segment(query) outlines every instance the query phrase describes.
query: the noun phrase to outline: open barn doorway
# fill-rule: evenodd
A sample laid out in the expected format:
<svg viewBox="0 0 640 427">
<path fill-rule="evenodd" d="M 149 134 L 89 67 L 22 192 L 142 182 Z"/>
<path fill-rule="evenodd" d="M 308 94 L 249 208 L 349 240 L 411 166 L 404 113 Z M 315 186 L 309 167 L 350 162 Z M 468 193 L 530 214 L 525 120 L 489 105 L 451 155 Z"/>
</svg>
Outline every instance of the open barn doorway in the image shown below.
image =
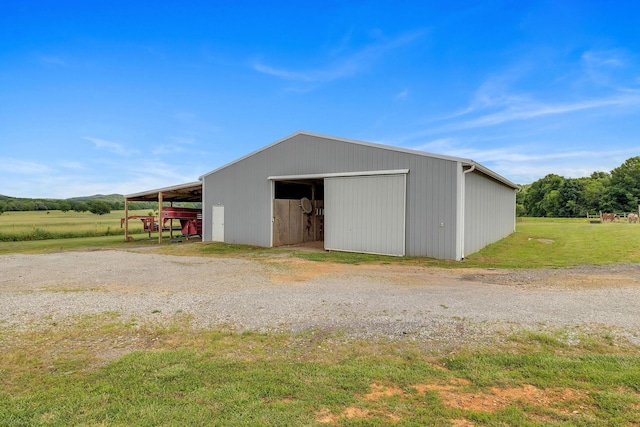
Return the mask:
<svg viewBox="0 0 640 427">
<path fill-rule="evenodd" d="M 273 246 L 298 245 L 304 244 L 324 249 L 324 179 L 308 179 L 287 181 L 279 180 L 274 182 L 273 219 Z"/>
</svg>

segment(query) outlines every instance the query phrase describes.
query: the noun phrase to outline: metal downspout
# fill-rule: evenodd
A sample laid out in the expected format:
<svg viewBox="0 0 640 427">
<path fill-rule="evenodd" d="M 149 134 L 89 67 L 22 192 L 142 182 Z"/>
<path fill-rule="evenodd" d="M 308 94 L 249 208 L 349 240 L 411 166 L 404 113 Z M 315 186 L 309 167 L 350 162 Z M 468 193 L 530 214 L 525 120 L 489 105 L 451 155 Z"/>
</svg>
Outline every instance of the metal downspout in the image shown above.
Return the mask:
<svg viewBox="0 0 640 427">
<path fill-rule="evenodd" d="M 462 195 L 462 219 L 461 226 L 462 230 L 461 232 L 462 236 L 461 241 L 461 260 L 464 260 L 465 254 L 465 237 L 464 239 L 465 233 L 465 227 L 466 219 L 465 215 L 466 193 L 466 174 L 474 171 L 477 165 L 472 164 L 470 168 L 466 170 L 463 170 Z"/>
</svg>

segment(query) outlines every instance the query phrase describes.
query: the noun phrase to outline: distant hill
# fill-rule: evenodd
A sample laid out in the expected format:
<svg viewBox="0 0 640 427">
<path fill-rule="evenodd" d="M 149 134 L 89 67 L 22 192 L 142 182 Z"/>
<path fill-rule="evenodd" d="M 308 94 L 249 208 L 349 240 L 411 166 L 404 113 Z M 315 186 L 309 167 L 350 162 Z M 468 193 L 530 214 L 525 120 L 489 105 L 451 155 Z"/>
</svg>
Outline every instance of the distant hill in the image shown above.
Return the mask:
<svg viewBox="0 0 640 427">
<path fill-rule="evenodd" d="M 111 201 L 124 202 L 124 196 L 119 194 L 114 194 L 106 195 L 98 194 L 90 196 L 83 196 L 64 199 L 46 198 L 24 198 L 11 196 L 1 195 L 0 193 L 0 200 L 15 200 L 26 201 L 30 200 L 35 201 L 53 201 L 58 202 L 62 201 L 73 202 L 103 201 L 109 202 Z"/>
<path fill-rule="evenodd" d="M 124 202 L 124 196 L 119 194 L 113 194 L 107 195 L 97 194 L 90 196 L 85 196 L 70 198 L 65 200 L 70 202 L 74 201 L 79 202 L 96 201 L 119 202 Z"/>
</svg>

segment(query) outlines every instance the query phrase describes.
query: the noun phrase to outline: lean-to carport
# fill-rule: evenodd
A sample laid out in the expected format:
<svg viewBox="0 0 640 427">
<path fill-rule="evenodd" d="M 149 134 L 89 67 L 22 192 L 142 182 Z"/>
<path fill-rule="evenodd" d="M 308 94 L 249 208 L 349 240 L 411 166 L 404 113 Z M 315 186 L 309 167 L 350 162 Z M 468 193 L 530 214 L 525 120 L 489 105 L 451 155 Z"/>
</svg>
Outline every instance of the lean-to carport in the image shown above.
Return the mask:
<svg viewBox="0 0 640 427">
<path fill-rule="evenodd" d="M 195 182 L 137 193 L 125 195 L 125 218 L 129 217 L 129 201 L 158 202 L 159 233 L 158 242 L 162 243 L 162 226 L 161 222 L 163 217 L 163 202 L 169 202 L 172 207 L 174 202 L 191 202 L 202 203 L 202 181 Z M 128 226 L 128 219 L 125 222 L 125 240 L 130 241 Z"/>
</svg>

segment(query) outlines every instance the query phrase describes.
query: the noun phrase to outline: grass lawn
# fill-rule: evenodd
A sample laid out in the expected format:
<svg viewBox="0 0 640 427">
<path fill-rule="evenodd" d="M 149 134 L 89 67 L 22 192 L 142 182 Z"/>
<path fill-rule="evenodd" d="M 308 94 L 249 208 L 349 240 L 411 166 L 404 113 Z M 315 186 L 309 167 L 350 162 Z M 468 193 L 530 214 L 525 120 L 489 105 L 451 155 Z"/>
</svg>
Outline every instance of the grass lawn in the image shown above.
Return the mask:
<svg viewBox="0 0 640 427">
<path fill-rule="evenodd" d="M 522 426 L 549 425 L 566 426 L 635 425 L 640 418 L 640 358 L 635 347 L 613 342 L 606 334 L 594 337 L 570 336 L 572 331 L 558 331 L 547 334 L 521 332 L 510 337 L 498 347 L 464 349 L 438 354 L 424 348 L 420 342 L 377 339 L 357 340 L 313 330 L 299 335 L 247 333 L 219 330 L 193 330 L 183 318 L 170 325 L 137 324 L 134 319 L 121 319 L 115 312 L 102 315 L 85 317 L 38 332 L 2 333 L 0 360 L 0 425 L 69 425 L 168 426 L 181 425 L 256 426 L 343 425 L 347 426 L 500 425 Z"/>
<path fill-rule="evenodd" d="M 340 252 L 307 251 L 292 249 L 277 249 L 278 252 L 313 261 L 356 264 L 365 263 L 394 263 L 455 268 L 475 267 L 496 268 L 514 268 L 567 267 L 585 264 L 602 265 L 640 262 L 640 225 L 624 223 L 590 224 L 584 219 L 556 219 L 526 218 L 518 220 L 515 233 L 467 257 L 464 262 L 448 261 L 415 257 L 396 257 Z M 249 257 L 271 256 L 276 252 L 272 249 L 221 243 L 204 243 L 196 245 L 166 245 L 159 249 L 163 253 L 181 255 L 191 255 Z"/>
<path fill-rule="evenodd" d="M 192 425 L 247 426 L 388 426 L 481 426 L 635 426 L 640 418 L 640 347 L 614 337 L 605 330 L 595 329 L 587 336 L 570 329 L 561 329 L 540 333 L 523 330 L 499 340 L 494 346 L 433 349 L 428 342 L 406 338 L 391 341 L 383 338 L 359 340 L 324 331 L 310 331 L 302 334 L 240 333 L 225 329 L 209 330 L 193 329 L 188 318 L 177 312 L 171 324 L 144 322 L 112 313 L 63 320 L 28 330 L 15 330 L 0 326 L 0 426 L 49 426 L 84 425 L 125 426 Z M 126 244 L 121 236 L 0 243 L 0 254 L 19 252 L 42 252 L 98 247 L 128 247 L 148 243 L 164 254 L 259 258 L 282 254 L 321 262 L 388 263 L 462 268 L 466 267 L 527 268 L 640 262 L 640 226 L 622 223 L 592 225 L 583 220 L 527 219 L 517 222 L 517 232 L 460 262 L 350 254 L 271 249 L 215 243 L 158 245 L 155 239 Z"/>
<path fill-rule="evenodd" d="M 483 249 L 479 252 L 471 255 L 465 260 L 465 264 L 479 266 L 509 268 L 561 267 L 588 264 L 600 265 L 607 264 L 636 263 L 640 262 L 640 224 L 618 223 L 590 224 L 584 219 L 560 219 L 526 218 L 517 222 L 516 233 Z"/>
</svg>

